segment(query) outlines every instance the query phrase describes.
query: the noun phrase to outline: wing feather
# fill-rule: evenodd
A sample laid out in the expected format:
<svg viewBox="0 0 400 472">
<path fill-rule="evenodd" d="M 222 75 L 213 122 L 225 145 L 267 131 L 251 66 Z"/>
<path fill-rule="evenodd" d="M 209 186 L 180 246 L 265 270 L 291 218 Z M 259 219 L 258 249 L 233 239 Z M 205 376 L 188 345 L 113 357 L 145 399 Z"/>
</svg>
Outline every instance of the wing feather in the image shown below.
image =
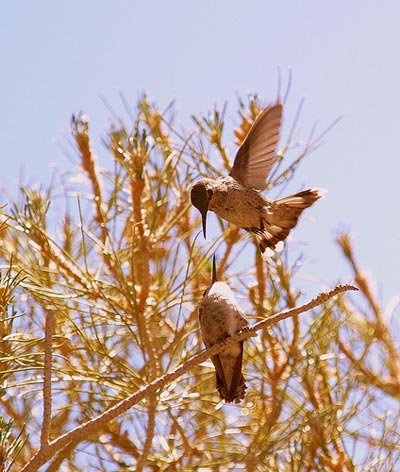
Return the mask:
<svg viewBox="0 0 400 472">
<path fill-rule="evenodd" d="M 242 374 L 241 372 L 242 368 L 243 348 L 243 341 L 240 341 L 240 355 L 237 357 L 233 373 L 232 379 L 230 387 L 229 394 L 232 402 L 237 398 L 237 395 L 240 391 L 239 387 L 243 382 Z"/>
<path fill-rule="evenodd" d="M 211 359 L 213 363 L 216 370 L 217 375 L 220 379 L 221 383 L 224 387 L 227 392 L 227 385 L 223 368 L 219 355 L 214 355 L 216 356 L 212 356 Z"/>
<path fill-rule="evenodd" d="M 268 107 L 261 113 L 253 124 L 237 153 L 230 175 L 242 184 L 251 187 L 261 191 L 265 186 L 267 178 L 275 161 L 275 154 L 277 145 L 279 140 L 282 115 L 282 105 L 279 103 Z"/>
</svg>

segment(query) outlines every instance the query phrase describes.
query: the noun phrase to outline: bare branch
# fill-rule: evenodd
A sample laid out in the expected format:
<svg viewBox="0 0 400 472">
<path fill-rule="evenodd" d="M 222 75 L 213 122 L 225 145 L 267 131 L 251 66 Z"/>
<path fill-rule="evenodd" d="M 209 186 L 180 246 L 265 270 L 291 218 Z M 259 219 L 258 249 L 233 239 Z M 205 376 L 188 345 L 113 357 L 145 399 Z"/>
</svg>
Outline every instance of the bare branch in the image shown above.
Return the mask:
<svg viewBox="0 0 400 472">
<path fill-rule="evenodd" d="M 347 285 L 339 285 L 335 287 L 335 288 L 328 292 L 323 292 L 319 294 L 313 299 L 307 303 L 298 307 L 285 311 L 275 314 L 266 319 L 259 322 L 252 326 L 248 331 L 250 332 L 254 332 L 261 329 L 264 329 L 285 319 L 291 317 L 295 316 L 302 313 L 310 310 L 326 302 L 331 298 L 341 293 L 348 291 L 358 291 L 358 288 L 351 285 L 345 284 Z M 240 338 L 235 341 L 239 341 L 246 338 Z M 236 335 L 229 339 L 234 339 L 238 335 Z"/>
<path fill-rule="evenodd" d="M 46 311 L 45 329 L 44 352 L 44 371 L 43 394 L 43 420 L 41 434 L 41 449 L 46 449 L 49 445 L 49 441 L 51 425 L 52 405 L 52 388 L 51 384 L 52 368 L 52 342 L 54 327 L 54 310 L 50 309 Z"/>
</svg>

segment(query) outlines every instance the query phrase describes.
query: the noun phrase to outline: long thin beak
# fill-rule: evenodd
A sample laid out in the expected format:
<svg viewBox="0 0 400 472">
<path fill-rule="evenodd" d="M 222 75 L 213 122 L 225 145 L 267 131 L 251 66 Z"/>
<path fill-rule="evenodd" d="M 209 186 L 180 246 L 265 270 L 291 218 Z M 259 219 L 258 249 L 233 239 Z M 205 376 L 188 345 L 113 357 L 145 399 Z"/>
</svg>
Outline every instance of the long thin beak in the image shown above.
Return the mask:
<svg viewBox="0 0 400 472">
<path fill-rule="evenodd" d="M 217 276 L 216 266 L 216 262 L 215 253 L 213 256 L 212 279 L 212 284 L 213 284 L 218 281 Z"/>
<path fill-rule="evenodd" d="M 209 210 L 205 209 L 205 211 L 201 212 L 202 220 L 202 224 L 204 237 L 206 240 L 206 227 L 207 211 Z"/>
</svg>

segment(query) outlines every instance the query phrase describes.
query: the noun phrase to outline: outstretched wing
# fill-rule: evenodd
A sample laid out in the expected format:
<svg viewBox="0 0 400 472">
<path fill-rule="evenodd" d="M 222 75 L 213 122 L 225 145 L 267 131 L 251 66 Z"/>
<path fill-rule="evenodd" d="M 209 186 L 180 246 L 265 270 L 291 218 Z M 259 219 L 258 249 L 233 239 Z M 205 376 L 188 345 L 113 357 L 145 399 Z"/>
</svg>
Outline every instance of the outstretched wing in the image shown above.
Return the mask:
<svg viewBox="0 0 400 472">
<path fill-rule="evenodd" d="M 253 124 L 237 153 L 230 175 L 242 184 L 256 189 L 261 190 L 265 187 L 266 181 L 275 160 L 275 155 L 276 149 L 279 139 L 282 116 L 282 105 L 279 103 L 268 107 L 261 113 Z"/>
</svg>

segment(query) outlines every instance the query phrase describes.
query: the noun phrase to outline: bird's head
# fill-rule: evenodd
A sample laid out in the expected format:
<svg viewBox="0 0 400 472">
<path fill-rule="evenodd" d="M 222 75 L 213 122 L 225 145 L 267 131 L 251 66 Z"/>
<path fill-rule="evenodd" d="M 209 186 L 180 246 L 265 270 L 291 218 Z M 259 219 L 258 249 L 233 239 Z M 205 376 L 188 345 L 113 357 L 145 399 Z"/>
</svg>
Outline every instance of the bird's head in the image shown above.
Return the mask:
<svg viewBox="0 0 400 472">
<path fill-rule="evenodd" d="M 202 219 L 202 224 L 204 237 L 206 238 L 206 223 L 207 213 L 209 209 L 209 205 L 210 201 L 213 196 L 213 188 L 211 184 L 208 179 L 202 179 L 193 186 L 191 190 L 191 201 L 193 205 L 198 209 L 201 215 Z"/>
<path fill-rule="evenodd" d="M 227 303 L 231 306 L 237 306 L 237 303 L 233 294 L 233 293 L 227 283 L 218 280 L 216 266 L 216 259 L 214 253 L 212 263 L 212 280 L 210 285 L 204 293 L 203 296 L 203 304 L 208 301 L 214 304 L 224 302 L 222 303 Z"/>
</svg>

